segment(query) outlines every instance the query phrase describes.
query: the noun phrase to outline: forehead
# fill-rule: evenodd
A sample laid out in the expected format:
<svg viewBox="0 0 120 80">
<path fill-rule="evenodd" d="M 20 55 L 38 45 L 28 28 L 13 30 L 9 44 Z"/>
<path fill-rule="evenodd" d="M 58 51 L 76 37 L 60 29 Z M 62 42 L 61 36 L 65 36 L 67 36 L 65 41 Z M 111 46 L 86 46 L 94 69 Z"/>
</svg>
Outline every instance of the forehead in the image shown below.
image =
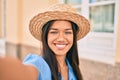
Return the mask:
<svg viewBox="0 0 120 80">
<path fill-rule="evenodd" d="M 72 29 L 72 26 L 70 21 L 62 20 L 56 20 L 58 21 L 54 21 L 50 28 L 65 29 Z"/>
</svg>

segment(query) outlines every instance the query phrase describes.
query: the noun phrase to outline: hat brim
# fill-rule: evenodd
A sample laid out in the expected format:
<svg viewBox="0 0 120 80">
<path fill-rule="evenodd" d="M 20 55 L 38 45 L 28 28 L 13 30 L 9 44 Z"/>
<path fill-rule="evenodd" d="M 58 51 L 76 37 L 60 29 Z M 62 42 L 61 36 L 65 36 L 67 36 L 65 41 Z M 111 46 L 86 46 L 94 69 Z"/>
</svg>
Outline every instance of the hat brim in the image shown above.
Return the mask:
<svg viewBox="0 0 120 80">
<path fill-rule="evenodd" d="M 31 33 L 37 40 L 41 41 L 41 38 L 42 28 L 46 22 L 53 20 L 66 20 L 71 21 L 75 23 L 76 23 L 79 28 L 79 30 L 77 34 L 77 40 L 81 39 L 81 38 L 85 37 L 90 30 L 90 25 L 88 20 L 84 17 L 78 14 L 74 13 L 67 12 L 53 11 L 47 11 L 49 12 L 40 13 L 31 19 L 33 20 L 30 21 L 29 28 L 29 29 Z"/>
</svg>

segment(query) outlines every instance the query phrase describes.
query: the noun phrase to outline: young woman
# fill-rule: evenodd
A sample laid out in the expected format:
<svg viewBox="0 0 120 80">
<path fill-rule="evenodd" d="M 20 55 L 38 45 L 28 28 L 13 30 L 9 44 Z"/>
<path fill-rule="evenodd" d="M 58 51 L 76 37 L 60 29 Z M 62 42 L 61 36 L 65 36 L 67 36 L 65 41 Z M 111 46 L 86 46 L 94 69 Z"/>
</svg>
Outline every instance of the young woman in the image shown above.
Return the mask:
<svg viewBox="0 0 120 80">
<path fill-rule="evenodd" d="M 30 26 L 29 28 L 32 35 L 37 39 L 42 42 L 43 47 L 42 54 L 42 55 L 29 54 L 24 60 L 22 65 L 19 61 L 15 63 L 16 62 L 10 61 L 15 65 L 19 65 L 19 69 L 16 73 L 16 75 L 17 75 L 21 76 L 22 79 L 21 80 L 29 79 L 30 80 L 83 80 L 82 77 L 79 66 L 79 60 L 77 46 L 77 40 L 78 40 L 84 37 L 89 32 L 90 28 L 89 21 L 82 16 L 76 13 L 74 9 L 70 6 L 65 4 L 58 4 L 53 6 L 48 10 L 35 16 L 30 22 Z M 15 79 L 19 80 L 19 77 L 17 76 L 17 78 Z M 24 71 L 23 73 L 22 75 L 22 71 Z M 26 78 L 26 76 L 28 77 L 30 78 Z M 14 70 L 17 69 L 16 67 Z"/>
</svg>

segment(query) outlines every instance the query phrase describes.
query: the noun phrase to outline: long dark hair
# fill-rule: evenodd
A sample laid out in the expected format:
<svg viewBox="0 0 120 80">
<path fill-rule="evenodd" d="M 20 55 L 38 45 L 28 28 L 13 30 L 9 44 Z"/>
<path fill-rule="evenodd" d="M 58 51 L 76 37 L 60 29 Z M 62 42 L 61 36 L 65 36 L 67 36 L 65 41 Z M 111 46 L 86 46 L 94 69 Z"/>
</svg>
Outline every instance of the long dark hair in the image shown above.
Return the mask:
<svg viewBox="0 0 120 80">
<path fill-rule="evenodd" d="M 55 20 L 53 20 L 48 22 L 43 26 L 42 30 L 42 34 L 41 39 L 42 37 L 43 52 L 43 57 L 48 64 L 51 70 L 52 78 L 52 80 L 61 80 L 61 77 L 59 77 L 58 62 L 55 56 L 53 51 L 49 48 L 47 41 L 48 34 L 50 27 L 54 21 Z M 68 60 L 73 69 L 75 75 L 77 79 L 78 80 L 83 80 L 82 77 L 79 67 L 79 60 L 78 55 L 77 44 L 77 40 L 76 36 L 78 29 L 77 25 L 74 23 L 70 21 L 72 25 L 73 32 L 74 38 L 74 42 L 71 48 L 68 52 L 66 56 L 66 57 Z"/>
</svg>

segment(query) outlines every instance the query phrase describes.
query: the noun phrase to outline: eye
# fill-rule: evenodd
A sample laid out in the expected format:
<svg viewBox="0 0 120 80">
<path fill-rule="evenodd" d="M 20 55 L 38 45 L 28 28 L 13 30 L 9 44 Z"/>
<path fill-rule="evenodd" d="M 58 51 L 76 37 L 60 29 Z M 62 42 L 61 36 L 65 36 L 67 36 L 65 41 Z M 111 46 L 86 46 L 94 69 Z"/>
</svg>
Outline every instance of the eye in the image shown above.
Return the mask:
<svg viewBox="0 0 120 80">
<path fill-rule="evenodd" d="M 50 31 L 50 34 L 57 34 L 59 32 L 55 31 Z"/>
<path fill-rule="evenodd" d="M 68 31 L 66 32 L 64 33 L 66 34 L 72 34 L 72 31 Z"/>
</svg>

